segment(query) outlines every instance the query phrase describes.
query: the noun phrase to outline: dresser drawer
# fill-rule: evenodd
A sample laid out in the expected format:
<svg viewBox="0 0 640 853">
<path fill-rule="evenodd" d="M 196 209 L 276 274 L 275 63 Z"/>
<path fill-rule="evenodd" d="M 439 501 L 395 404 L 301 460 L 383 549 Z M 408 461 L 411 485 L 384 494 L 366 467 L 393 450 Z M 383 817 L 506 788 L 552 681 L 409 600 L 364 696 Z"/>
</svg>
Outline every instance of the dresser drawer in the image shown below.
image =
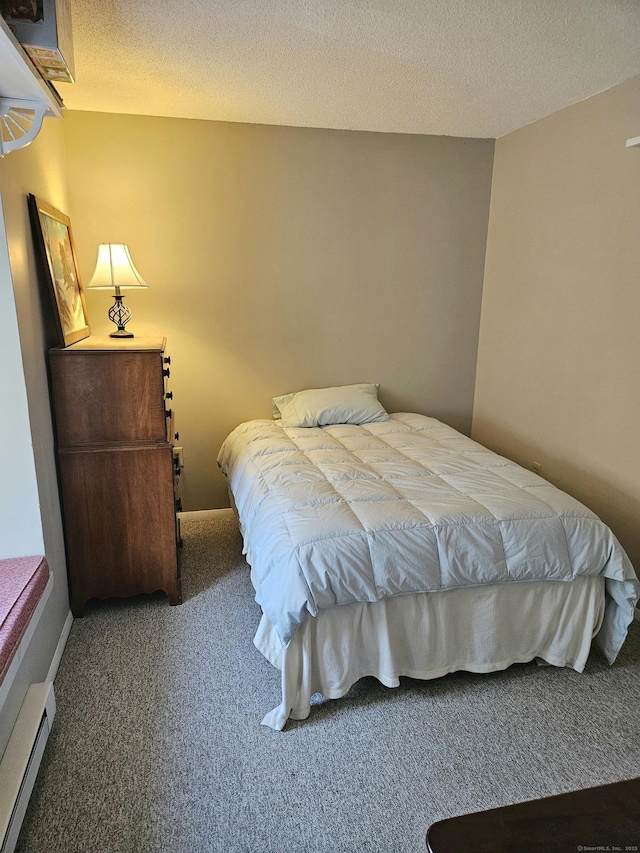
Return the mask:
<svg viewBox="0 0 640 853">
<path fill-rule="evenodd" d="M 74 613 L 80 616 L 86 600 L 93 597 L 127 596 L 163 589 L 173 604 L 180 602 L 173 479 L 172 448 L 167 445 L 98 450 L 66 450 L 59 454 L 69 571 Z"/>
<path fill-rule="evenodd" d="M 166 440 L 167 429 L 164 398 L 162 353 L 158 351 L 140 352 L 121 352 L 55 350 L 51 352 L 50 363 L 53 394 L 53 405 L 59 447 L 77 446 L 107 443 Z"/>
</svg>

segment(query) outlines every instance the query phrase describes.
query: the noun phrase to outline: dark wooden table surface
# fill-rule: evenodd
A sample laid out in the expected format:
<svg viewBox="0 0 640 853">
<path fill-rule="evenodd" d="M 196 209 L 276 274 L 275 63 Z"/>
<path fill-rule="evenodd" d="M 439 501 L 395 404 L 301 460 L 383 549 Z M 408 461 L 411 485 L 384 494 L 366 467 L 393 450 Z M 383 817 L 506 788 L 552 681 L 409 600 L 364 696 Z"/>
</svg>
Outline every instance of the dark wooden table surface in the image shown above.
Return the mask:
<svg viewBox="0 0 640 853">
<path fill-rule="evenodd" d="M 620 851 L 624 853 L 640 853 L 640 778 L 629 780 L 447 819 L 432 824 L 427 833 L 427 850 L 431 853 L 544 853 L 579 853 L 583 851 Z"/>
</svg>

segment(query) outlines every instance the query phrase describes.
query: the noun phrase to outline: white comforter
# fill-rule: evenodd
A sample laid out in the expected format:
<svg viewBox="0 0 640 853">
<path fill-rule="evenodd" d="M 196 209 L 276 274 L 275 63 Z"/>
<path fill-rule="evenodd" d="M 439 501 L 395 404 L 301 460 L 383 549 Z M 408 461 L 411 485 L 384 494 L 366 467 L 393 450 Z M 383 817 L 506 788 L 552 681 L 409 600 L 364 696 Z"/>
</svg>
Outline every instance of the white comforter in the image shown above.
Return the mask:
<svg viewBox="0 0 640 853">
<path fill-rule="evenodd" d="M 533 473 L 497 455 L 435 419 L 415 414 L 394 414 L 390 421 L 362 425 L 337 425 L 320 428 L 284 428 L 276 421 L 251 421 L 236 428 L 224 443 L 217 460 L 228 480 L 237 507 L 257 601 L 286 646 L 306 617 L 338 605 L 379 600 L 383 597 L 477 585 L 550 579 L 567 582 L 578 576 L 602 575 L 607 578 L 607 600 L 602 628 L 596 639 L 610 662 L 614 660 L 624 640 L 640 587 L 628 558 L 608 527 L 583 505 Z"/>
</svg>

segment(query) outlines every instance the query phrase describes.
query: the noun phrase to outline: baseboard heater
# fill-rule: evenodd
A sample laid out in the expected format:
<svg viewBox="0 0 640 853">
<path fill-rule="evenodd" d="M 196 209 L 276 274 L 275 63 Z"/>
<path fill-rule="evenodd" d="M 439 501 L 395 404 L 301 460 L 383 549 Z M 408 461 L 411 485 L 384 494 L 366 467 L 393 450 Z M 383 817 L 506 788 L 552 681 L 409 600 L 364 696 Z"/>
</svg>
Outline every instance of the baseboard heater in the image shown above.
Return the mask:
<svg viewBox="0 0 640 853">
<path fill-rule="evenodd" d="M 52 682 L 43 682 L 29 687 L 0 764 L 0 853 L 13 853 L 16 845 L 23 820 L 55 714 L 55 700 Z"/>
</svg>

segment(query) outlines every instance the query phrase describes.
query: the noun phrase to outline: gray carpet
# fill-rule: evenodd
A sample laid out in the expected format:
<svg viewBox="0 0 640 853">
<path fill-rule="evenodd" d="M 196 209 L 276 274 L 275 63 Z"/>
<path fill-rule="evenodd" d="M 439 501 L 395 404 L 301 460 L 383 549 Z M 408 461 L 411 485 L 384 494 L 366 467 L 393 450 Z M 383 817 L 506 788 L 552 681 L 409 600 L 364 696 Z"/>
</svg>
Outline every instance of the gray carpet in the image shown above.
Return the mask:
<svg viewBox="0 0 640 853">
<path fill-rule="evenodd" d="M 251 645 L 259 619 L 234 517 L 223 514 L 212 519 L 184 523 L 183 606 L 170 608 L 162 595 L 90 604 L 86 618 L 75 621 L 55 684 L 58 711 L 17 848 L 28 853 L 166 853 L 269 853 L 365 851 L 425 851 L 425 831 L 431 822 L 448 816 L 640 775 L 640 624 L 635 622 L 617 663 L 611 668 L 595 650 L 584 674 L 527 664 L 489 675 L 456 674 L 431 682 L 404 681 L 400 688 L 390 691 L 372 679 L 362 679 L 343 700 L 317 700 L 307 721 L 290 723 L 282 734 L 260 726 L 260 719 L 279 702 L 279 675 Z"/>
</svg>

